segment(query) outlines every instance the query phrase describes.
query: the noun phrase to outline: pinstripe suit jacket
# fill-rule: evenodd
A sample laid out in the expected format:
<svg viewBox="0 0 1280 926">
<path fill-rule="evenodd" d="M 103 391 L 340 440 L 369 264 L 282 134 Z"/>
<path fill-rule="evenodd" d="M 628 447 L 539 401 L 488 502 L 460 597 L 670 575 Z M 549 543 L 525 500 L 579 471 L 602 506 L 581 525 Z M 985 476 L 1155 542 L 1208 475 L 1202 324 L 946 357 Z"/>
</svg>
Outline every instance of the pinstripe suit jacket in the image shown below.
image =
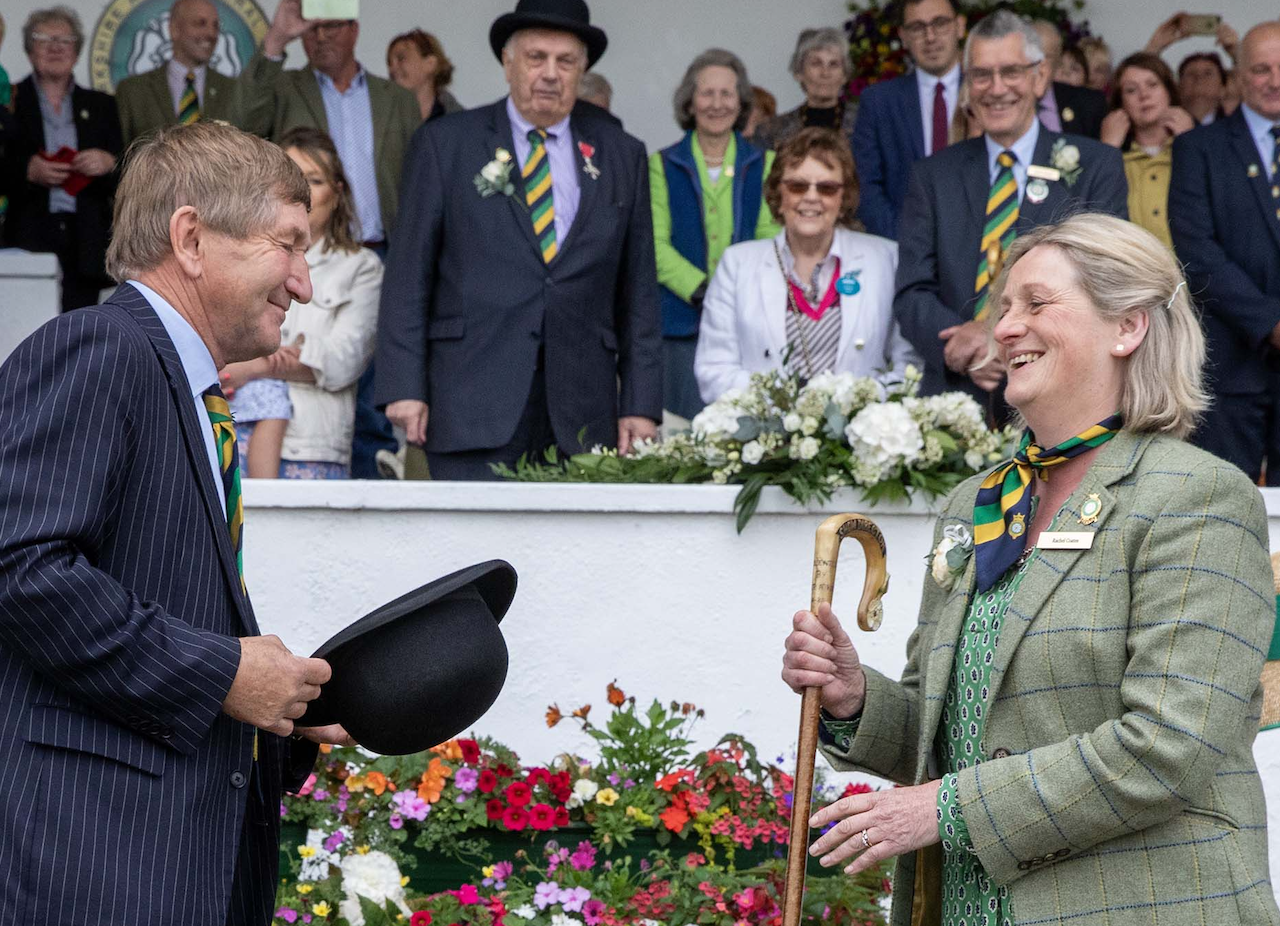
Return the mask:
<svg viewBox="0 0 1280 926">
<path fill-rule="evenodd" d="M 257 773 L 252 758 L 253 728 L 220 712 L 240 659 L 238 636 L 258 634 L 250 602 L 241 591 L 225 519 L 212 474 L 186 375 L 161 322 L 139 292 L 122 285 L 106 304 L 61 316 L 24 341 L 0 370 L 0 846 L 0 924 L 263 924 L 269 919 L 275 886 L 279 804 L 287 745 L 280 737 L 262 735 Z"/>
<path fill-rule="evenodd" d="M 1123 432 L 1103 447 L 1063 511 L 1059 529 L 1095 531 L 1092 549 L 1043 551 L 1034 559 L 1010 605 L 994 656 L 982 762 L 958 774 L 958 797 L 976 854 L 993 882 L 1009 886 L 1013 915 L 1018 924 L 1278 924 L 1280 917 L 1268 878 L 1265 802 L 1251 750 L 1261 706 L 1260 674 L 1275 617 L 1264 502 L 1240 470 L 1179 440 Z M 868 669 L 866 702 L 857 732 L 847 746 L 823 748 L 838 766 L 859 768 L 908 785 L 938 778 L 934 744 L 957 642 L 973 591 L 973 560 L 949 593 L 926 576 L 919 622 L 909 642 L 907 666 L 900 682 Z M 936 847 L 898 860 L 892 923 L 936 922 Z M 950 523 L 970 527 L 979 476 L 949 495 L 934 536 Z M 1079 525 L 1080 504 L 1093 493 L 1103 502 L 1102 513 L 1092 528 Z"/>
</svg>

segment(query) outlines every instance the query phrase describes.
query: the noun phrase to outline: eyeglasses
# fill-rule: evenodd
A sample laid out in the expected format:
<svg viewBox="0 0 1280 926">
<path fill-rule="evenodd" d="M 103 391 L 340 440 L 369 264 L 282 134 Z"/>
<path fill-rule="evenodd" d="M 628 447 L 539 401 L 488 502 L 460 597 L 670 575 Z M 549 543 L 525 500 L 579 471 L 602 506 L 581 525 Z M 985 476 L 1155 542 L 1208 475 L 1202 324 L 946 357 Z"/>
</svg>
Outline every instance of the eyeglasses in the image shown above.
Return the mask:
<svg viewBox="0 0 1280 926">
<path fill-rule="evenodd" d="M 74 47 L 78 41 L 74 36 L 62 35 L 52 35 L 41 33 L 32 33 L 31 40 L 33 44 L 42 45 L 51 45 L 57 47 Z"/>
<path fill-rule="evenodd" d="M 904 24 L 901 29 L 907 36 L 913 39 L 920 39 L 927 33 L 941 35 L 955 24 L 955 17 L 940 16 L 930 21 L 916 21 Z"/>
<path fill-rule="evenodd" d="M 315 34 L 333 34 L 341 31 L 354 24 L 354 20 L 324 20 L 315 22 L 310 26 Z"/>
<path fill-rule="evenodd" d="M 821 181 L 813 182 L 796 179 L 784 179 L 780 182 L 787 192 L 795 196 L 805 196 L 811 189 L 815 189 L 822 198 L 833 198 L 843 192 L 845 184 L 835 181 Z"/>
<path fill-rule="evenodd" d="M 965 77 L 975 89 L 984 89 L 993 83 L 994 77 L 998 74 L 1003 84 L 1016 85 L 1026 80 L 1032 70 L 1041 66 L 1037 63 L 1018 65 L 1006 65 L 997 69 L 971 68 L 965 72 Z"/>
</svg>

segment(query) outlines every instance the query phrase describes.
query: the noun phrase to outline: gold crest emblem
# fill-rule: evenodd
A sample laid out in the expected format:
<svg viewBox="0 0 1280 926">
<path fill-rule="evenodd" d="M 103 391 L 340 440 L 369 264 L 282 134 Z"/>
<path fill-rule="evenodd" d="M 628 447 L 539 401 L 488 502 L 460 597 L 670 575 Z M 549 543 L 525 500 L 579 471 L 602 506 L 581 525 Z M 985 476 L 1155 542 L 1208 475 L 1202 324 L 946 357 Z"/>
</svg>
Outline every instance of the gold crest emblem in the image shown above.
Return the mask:
<svg viewBox="0 0 1280 926">
<path fill-rule="evenodd" d="M 1025 523 L 1025 516 L 1020 513 L 1014 515 L 1009 527 L 1008 531 L 1011 537 L 1016 538 L 1020 537 L 1024 533 L 1026 528 Z"/>
<path fill-rule="evenodd" d="M 1094 493 L 1089 495 L 1081 506 L 1081 511 L 1079 522 L 1083 525 L 1090 525 L 1097 521 L 1102 509 L 1102 503 L 1098 494 Z"/>
<path fill-rule="evenodd" d="M 1258 177 L 1260 173 L 1259 166 L 1256 164 L 1250 164 L 1247 169 L 1247 176 L 1250 178 L 1254 178 Z"/>
<path fill-rule="evenodd" d="M 1073 121 L 1075 118 L 1074 110 L 1070 107 L 1064 107 L 1061 112 L 1061 121 L 1064 123 Z"/>
</svg>

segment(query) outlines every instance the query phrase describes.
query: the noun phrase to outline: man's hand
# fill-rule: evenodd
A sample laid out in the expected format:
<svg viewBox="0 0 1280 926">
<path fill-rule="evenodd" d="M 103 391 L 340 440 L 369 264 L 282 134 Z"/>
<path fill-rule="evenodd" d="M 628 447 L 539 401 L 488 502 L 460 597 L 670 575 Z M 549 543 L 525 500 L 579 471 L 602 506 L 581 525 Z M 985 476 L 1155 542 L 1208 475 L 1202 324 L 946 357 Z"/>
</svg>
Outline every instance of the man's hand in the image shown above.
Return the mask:
<svg viewBox="0 0 1280 926">
<path fill-rule="evenodd" d="M 1280 350 L 1280 322 L 1273 329 L 1268 338 L 1270 344 L 1275 350 Z"/>
<path fill-rule="evenodd" d="M 115 156 L 105 150 L 93 148 L 78 151 L 71 162 L 71 168 L 75 171 L 89 177 L 98 177 L 106 174 L 115 168 L 116 160 Z"/>
<path fill-rule="evenodd" d="M 295 734 L 313 742 L 323 745 L 331 745 L 352 747 L 360 745 L 344 728 L 341 724 L 332 724 L 327 726 L 315 727 L 299 727 L 295 728 Z"/>
<path fill-rule="evenodd" d="M 410 443 L 421 446 L 425 443 L 425 435 L 429 414 L 428 403 L 417 400 L 398 400 L 387 404 L 385 414 L 392 424 L 403 429 L 406 433 L 406 440 Z"/>
<path fill-rule="evenodd" d="M 954 372 L 967 375 L 974 362 L 986 351 L 988 338 L 986 322 L 974 320 L 944 329 L 939 332 L 939 338 L 945 341 L 944 358 L 947 367 Z"/>
<path fill-rule="evenodd" d="M 302 716 L 308 703 L 319 695 L 321 687 L 331 676 L 330 666 L 325 660 L 294 656 L 275 635 L 240 638 L 241 657 L 235 678 L 222 706 L 225 714 L 266 731 L 286 736 L 294 732 L 293 720 Z"/>
<path fill-rule="evenodd" d="M 1237 50 L 1239 42 L 1239 33 L 1224 21 L 1219 23 L 1216 35 L 1217 42 L 1235 63 L 1237 59 Z"/>
<path fill-rule="evenodd" d="M 37 154 L 30 158 L 27 169 L 27 181 L 49 188 L 55 188 L 61 186 L 67 179 L 73 170 L 70 164 L 59 162 L 49 161 Z"/>
<path fill-rule="evenodd" d="M 289 43 L 303 35 L 311 24 L 303 18 L 301 12 L 301 0 L 280 0 L 263 43 L 263 54 L 269 58 L 277 58 L 284 54 L 285 48 Z"/>
<path fill-rule="evenodd" d="M 1157 27 L 1145 47 L 1145 51 L 1158 55 L 1170 45 L 1186 37 L 1184 21 L 1187 14 L 1185 10 L 1176 13 Z"/>
<path fill-rule="evenodd" d="M 617 442 L 619 455 L 627 455 L 638 440 L 653 440 L 658 436 L 657 424 L 651 419 L 640 416 L 627 416 L 618 418 L 618 438 Z"/>
</svg>

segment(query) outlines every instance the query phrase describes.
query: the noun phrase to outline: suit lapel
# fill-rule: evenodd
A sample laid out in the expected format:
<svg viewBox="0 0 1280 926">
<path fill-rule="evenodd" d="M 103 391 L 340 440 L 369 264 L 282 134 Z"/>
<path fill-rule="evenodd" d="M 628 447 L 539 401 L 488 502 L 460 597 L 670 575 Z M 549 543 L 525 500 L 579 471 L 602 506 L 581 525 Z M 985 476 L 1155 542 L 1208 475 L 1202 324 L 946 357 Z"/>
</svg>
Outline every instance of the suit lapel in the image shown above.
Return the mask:
<svg viewBox="0 0 1280 926">
<path fill-rule="evenodd" d="M 919 159 L 925 156 L 925 145 L 923 123 L 920 99 L 920 91 L 918 75 L 914 70 L 904 82 L 905 99 L 901 111 L 907 122 L 907 135 L 910 139 L 914 158 Z"/>
<path fill-rule="evenodd" d="M 515 220 L 536 255 L 539 262 L 543 261 L 541 249 L 535 236 L 529 212 L 524 202 L 524 185 L 514 143 L 511 123 L 506 110 L 506 102 L 505 98 L 493 104 L 487 157 L 491 160 L 499 147 L 511 153 L 513 161 L 512 178 L 516 191 L 510 196 L 504 196 Z"/>
<path fill-rule="evenodd" d="M 768 344 L 782 352 L 786 351 L 787 338 L 786 329 L 786 314 L 790 311 L 783 269 L 777 258 L 776 244 L 770 254 L 759 265 L 757 283 L 760 311 L 764 314 L 759 328 L 768 332 Z M 782 360 L 781 354 L 778 359 Z"/>
<path fill-rule="evenodd" d="M 203 428 L 210 427 L 209 422 L 197 420 L 191 389 L 179 355 L 162 323 L 143 295 L 127 284 L 119 287 L 107 301 L 126 309 L 150 340 L 168 380 L 172 399 L 178 411 L 184 444 L 198 482 L 206 513 L 215 536 L 221 567 L 247 633 L 256 636 L 259 631 L 245 595 L 241 590 L 241 583 L 231 542 L 225 510 L 220 500 L 205 445 Z"/>
<path fill-rule="evenodd" d="M 1039 204 L 1027 197 L 1024 189 L 1019 208 L 1019 215 L 1016 225 L 1017 233 L 1023 234 L 1041 225 L 1052 223 L 1055 212 L 1069 195 L 1064 180 L 1047 182 L 1048 194 Z M 1062 135 L 1052 132 L 1041 125 L 1032 161 L 1033 165 L 1048 166 L 1053 145 Z M 1034 178 L 1029 176 L 1026 181 L 1028 186 Z"/>
<path fill-rule="evenodd" d="M 580 194 L 577 212 L 553 263 L 564 254 L 571 240 L 575 240 L 580 234 L 580 229 L 587 221 L 595 202 L 600 181 L 598 176 L 594 178 L 586 173 L 582 145 L 588 145 L 592 151 L 593 164 L 598 168 L 603 158 L 595 137 L 588 129 L 584 129 L 580 121 L 571 117 L 570 130 L 575 167 L 578 173 L 578 182 Z"/>
<path fill-rule="evenodd" d="M 210 118 L 219 118 L 223 107 L 222 100 L 224 93 L 229 93 L 232 89 L 228 80 L 210 68 L 206 71 L 205 86 L 205 96 L 202 102 L 202 114 L 208 114 Z"/>
<path fill-rule="evenodd" d="M 844 369 L 843 361 L 851 347 L 854 335 L 858 329 L 860 299 L 864 299 L 862 283 L 857 293 L 850 295 L 839 295 L 841 332 L 836 364 L 838 369 Z M 835 246 L 840 262 L 839 272 L 841 276 L 854 271 L 862 271 L 865 262 L 863 254 L 850 237 L 846 237 L 837 228 L 835 239 Z"/>
<path fill-rule="evenodd" d="M 1054 530 L 1100 532 L 1116 509 L 1115 499 L 1110 487 L 1132 472 L 1152 437 L 1122 431 L 1102 447 L 1080 484 L 1064 505 Z M 995 704 L 1001 684 L 1021 639 L 1054 592 L 1085 551 L 1076 550 L 1037 551 L 1011 602 L 996 644 L 991 678 L 989 704 Z M 1088 526 L 1081 524 L 1078 518 L 1082 503 L 1092 495 L 1097 495 L 1101 505 L 1097 520 Z"/>
<path fill-rule="evenodd" d="M 166 64 L 148 73 L 144 78 L 147 90 L 152 95 L 157 111 L 163 113 L 163 124 L 168 125 L 176 124 L 177 120 L 174 103 L 168 85 Z"/>
<path fill-rule="evenodd" d="M 1233 114 L 1230 129 L 1232 145 L 1241 161 L 1240 167 L 1231 166 L 1228 170 L 1238 169 L 1245 172 L 1248 185 L 1253 191 L 1264 218 L 1264 223 L 1270 230 L 1277 243 L 1280 244 L 1280 200 L 1272 197 L 1266 169 L 1267 165 L 1263 163 L 1254 139 L 1249 132 L 1248 124 L 1241 110 Z M 1256 166 L 1256 176 L 1248 177 L 1250 166 Z M 1280 185 L 1280 176 L 1277 176 L 1273 182 Z"/>
<path fill-rule="evenodd" d="M 978 236 L 973 242 L 972 250 L 977 261 L 982 227 L 985 220 L 987 204 L 991 188 L 990 170 L 988 165 L 985 141 L 980 137 L 963 143 L 968 145 L 963 181 L 966 194 L 969 200 L 969 214 L 974 217 L 978 230 Z"/>
<path fill-rule="evenodd" d="M 322 131 L 329 133 L 327 115 L 316 75 L 310 68 L 304 68 L 300 70 L 285 73 L 291 77 L 315 124 Z"/>
<path fill-rule="evenodd" d="M 384 137 L 391 125 L 390 112 L 392 108 L 389 91 L 389 85 L 381 81 L 375 81 L 366 71 L 365 76 L 372 116 L 375 164 L 380 164 L 382 160 L 381 152 L 385 150 Z"/>
</svg>

